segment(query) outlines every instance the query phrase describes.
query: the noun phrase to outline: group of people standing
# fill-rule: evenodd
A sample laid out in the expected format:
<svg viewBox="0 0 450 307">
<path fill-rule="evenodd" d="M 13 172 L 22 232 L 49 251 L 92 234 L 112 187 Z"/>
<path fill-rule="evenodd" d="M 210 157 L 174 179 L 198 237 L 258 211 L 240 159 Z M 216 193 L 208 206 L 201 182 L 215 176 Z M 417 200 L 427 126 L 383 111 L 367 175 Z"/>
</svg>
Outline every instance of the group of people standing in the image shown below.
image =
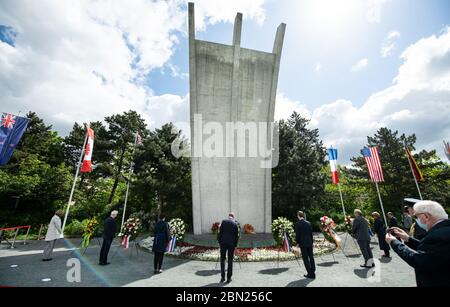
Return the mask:
<svg viewBox="0 0 450 307">
<path fill-rule="evenodd" d="M 390 257 L 391 248 L 408 264 L 415 269 L 417 286 L 450 286 L 450 222 L 444 209 L 439 203 L 431 201 L 420 201 L 413 206 L 405 206 L 403 216 L 403 230 L 399 227 L 397 220 L 391 212 L 388 213 L 388 228 L 378 212 L 371 213 L 374 219 L 373 232 L 377 235 L 380 249 L 384 251 L 383 257 Z M 221 276 L 220 283 L 230 283 L 232 279 L 234 254 L 238 244 L 239 236 L 239 230 L 234 213 L 230 212 L 228 218 L 221 222 L 217 239 L 220 246 L 220 258 Z M 295 232 L 297 245 L 300 249 L 304 265 L 307 272 L 304 276 L 311 279 L 316 279 L 316 269 L 313 252 L 313 229 L 310 222 L 306 221 L 304 212 L 298 211 L 297 215 L 298 219 L 295 225 Z M 370 224 L 363 216 L 362 211 L 357 208 L 354 212 L 354 219 L 352 223 L 352 235 L 356 240 L 363 256 L 364 262 L 361 267 L 370 268 L 375 265 L 371 248 Z M 152 250 L 154 254 L 154 274 L 162 273 L 163 258 L 171 238 L 170 227 L 164 214 L 160 214 L 156 223 Z M 64 215 L 64 211 L 58 210 L 51 220 L 45 240 L 47 242 L 44 252 L 43 261 L 51 261 L 56 240 L 62 237 L 61 230 L 61 219 Z M 103 242 L 100 253 L 99 265 L 108 265 L 107 257 L 112 243 L 116 235 L 116 223 L 117 211 L 113 211 L 110 216 L 104 222 Z M 228 258 L 228 266 L 225 270 L 225 263 Z"/>
</svg>

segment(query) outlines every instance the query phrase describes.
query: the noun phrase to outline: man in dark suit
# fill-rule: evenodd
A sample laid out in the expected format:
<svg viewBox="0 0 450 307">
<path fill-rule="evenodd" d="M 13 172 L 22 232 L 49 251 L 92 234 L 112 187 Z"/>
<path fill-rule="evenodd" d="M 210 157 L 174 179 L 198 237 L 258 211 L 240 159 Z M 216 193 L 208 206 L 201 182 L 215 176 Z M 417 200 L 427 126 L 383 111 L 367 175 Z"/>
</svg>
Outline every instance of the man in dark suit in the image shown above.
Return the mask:
<svg viewBox="0 0 450 307">
<path fill-rule="evenodd" d="M 313 253 L 313 233 L 311 224 L 305 220 L 305 215 L 303 211 L 298 211 L 297 218 L 298 216 L 298 221 L 295 225 L 296 240 L 297 244 L 300 249 L 303 260 L 307 273 L 304 277 L 314 279 L 316 278 L 315 272 L 316 268 Z"/>
<path fill-rule="evenodd" d="M 368 230 L 369 226 L 367 220 L 362 216 L 362 212 L 358 209 L 354 209 L 354 214 L 355 218 L 353 222 L 352 229 L 353 236 L 355 237 L 360 248 L 362 254 L 364 258 L 365 262 L 361 267 L 366 268 L 372 267 L 374 266 L 373 262 L 369 267 L 368 261 L 373 258 L 373 255 L 370 246 L 370 238 Z"/>
<path fill-rule="evenodd" d="M 427 233 L 422 240 L 418 240 L 409 236 L 406 232 L 399 228 L 395 228 L 389 229 L 386 237 L 386 241 L 399 256 L 415 270 L 417 287 L 450 287 L 450 222 L 448 219 L 448 215 L 444 209 L 439 203 L 431 201 L 420 201 L 414 205 L 414 212 L 418 223 L 422 228 L 426 229 Z M 403 244 L 399 239 L 404 240 Z"/>
<path fill-rule="evenodd" d="M 396 217 L 394 216 L 392 212 L 388 212 L 388 219 L 389 217 L 388 223 L 389 228 L 394 227 L 398 227 L 398 221 Z"/>
<path fill-rule="evenodd" d="M 231 212 L 229 215 L 228 220 L 223 220 L 220 226 L 218 237 L 218 241 L 220 245 L 220 251 L 221 273 L 221 278 L 220 283 L 223 283 L 225 280 L 225 258 L 228 257 L 227 279 L 226 283 L 230 283 L 231 281 L 233 266 L 234 253 L 238 243 L 238 227 L 235 221 L 235 215 Z"/>
<path fill-rule="evenodd" d="M 116 233 L 116 225 L 115 218 L 117 217 L 118 211 L 114 210 L 115 211 L 112 211 L 110 216 L 106 220 L 105 218 L 104 224 L 103 241 L 100 253 L 100 256 L 99 265 L 108 265 L 107 259 L 110 248 Z"/>
</svg>

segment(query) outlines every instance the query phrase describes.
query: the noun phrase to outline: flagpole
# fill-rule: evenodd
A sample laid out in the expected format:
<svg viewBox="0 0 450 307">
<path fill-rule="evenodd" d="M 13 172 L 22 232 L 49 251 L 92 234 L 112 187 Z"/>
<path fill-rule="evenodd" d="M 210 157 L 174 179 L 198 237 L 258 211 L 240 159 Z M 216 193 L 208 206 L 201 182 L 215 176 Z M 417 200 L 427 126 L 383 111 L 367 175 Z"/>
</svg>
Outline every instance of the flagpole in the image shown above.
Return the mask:
<svg viewBox="0 0 450 307">
<path fill-rule="evenodd" d="M 408 160 L 412 174 L 418 191 L 420 198 L 420 200 L 424 200 L 423 199 L 420 189 L 417 179 L 414 173 L 411 161 L 408 155 Z M 406 144 L 404 144 L 405 150 L 407 150 Z"/>
<path fill-rule="evenodd" d="M 346 217 L 347 219 L 346 212 L 343 199 L 341 188 L 341 184 L 340 183 L 336 184 L 338 185 L 340 197 L 343 211 L 344 215 L 344 223 L 345 221 Z"/>
<path fill-rule="evenodd" d="M 77 166 L 73 183 L 69 199 L 67 206 L 67 209 L 65 213 L 64 221 L 62 227 L 61 233 L 63 236 L 65 226 L 67 221 L 69 211 L 72 203 L 73 195 L 75 190 L 77 177 L 78 177 L 80 167 L 82 162 L 82 158 L 84 153 L 88 138 L 88 134 L 86 131 L 86 134 L 84 142 L 80 156 Z"/>
<path fill-rule="evenodd" d="M 380 193 L 378 185 L 378 183 L 376 180 L 375 183 L 378 195 L 382 210 L 383 216 L 385 223 L 387 229 L 388 225 L 385 212 L 383 204 Z"/>
<path fill-rule="evenodd" d="M 132 155 L 132 160 L 130 164 L 129 172 L 128 176 L 126 193 L 125 197 L 124 208 L 122 219 L 121 228 L 121 230 L 124 224 L 126 211 L 130 184 L 131 176 L 133 169 L 133 162 L 136 146 L 138 133 L 136 133 L 133 150 Z"/>
</svg>

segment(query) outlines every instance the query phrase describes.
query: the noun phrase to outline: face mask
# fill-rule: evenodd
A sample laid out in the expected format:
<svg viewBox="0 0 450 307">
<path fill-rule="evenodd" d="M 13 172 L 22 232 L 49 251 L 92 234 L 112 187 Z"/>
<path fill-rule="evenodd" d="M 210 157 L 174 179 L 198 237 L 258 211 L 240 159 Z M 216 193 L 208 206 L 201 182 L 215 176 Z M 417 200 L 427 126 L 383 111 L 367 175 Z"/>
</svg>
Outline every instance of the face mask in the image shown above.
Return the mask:
<svg viewBox="0 0 450 307">
<path fill-rule="evenodd" d="M 419 218 L 418 219 L 417 217 L 416 222 L 420 227 L 426 231 L 428 231 L 428 226 L 425 224 L 421 222 Z"/>
</svg>

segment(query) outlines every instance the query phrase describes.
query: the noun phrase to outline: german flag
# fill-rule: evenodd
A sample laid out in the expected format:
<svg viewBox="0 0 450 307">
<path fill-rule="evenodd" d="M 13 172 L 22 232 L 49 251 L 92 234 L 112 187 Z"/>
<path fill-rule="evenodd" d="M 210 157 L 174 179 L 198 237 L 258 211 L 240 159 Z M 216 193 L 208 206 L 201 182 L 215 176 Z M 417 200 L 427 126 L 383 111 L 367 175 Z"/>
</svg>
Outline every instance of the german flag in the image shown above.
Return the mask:
<svg viewBox="0 0 450 307">
<path fill-rule="evenodd" d="M 418 165 L 415 160 L 409 149 L 408 149 L 405 144 L 405 149 L 408 157 L 410 166 L 415 177 L 417 181 L 423 181 L 424 178 L 422 173 L 418 166 Z"/>
</svg>

